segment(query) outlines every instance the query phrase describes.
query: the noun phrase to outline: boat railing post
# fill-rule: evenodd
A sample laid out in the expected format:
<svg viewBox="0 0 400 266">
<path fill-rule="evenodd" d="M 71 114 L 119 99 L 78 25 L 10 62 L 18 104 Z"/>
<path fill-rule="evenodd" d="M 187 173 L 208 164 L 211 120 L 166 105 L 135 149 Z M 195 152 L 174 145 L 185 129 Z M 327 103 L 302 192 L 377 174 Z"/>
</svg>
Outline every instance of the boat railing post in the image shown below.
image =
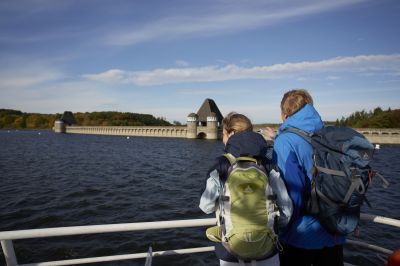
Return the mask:
<svg viewBox="0 0 400 266">
<path fill-rule="evenodd" d="M 1 244 L 6 262 L 7 266 L 18 266 L 17 260 L 14 249 L 13 245 L 12 240 L 1 240 Z"/>
</svg>

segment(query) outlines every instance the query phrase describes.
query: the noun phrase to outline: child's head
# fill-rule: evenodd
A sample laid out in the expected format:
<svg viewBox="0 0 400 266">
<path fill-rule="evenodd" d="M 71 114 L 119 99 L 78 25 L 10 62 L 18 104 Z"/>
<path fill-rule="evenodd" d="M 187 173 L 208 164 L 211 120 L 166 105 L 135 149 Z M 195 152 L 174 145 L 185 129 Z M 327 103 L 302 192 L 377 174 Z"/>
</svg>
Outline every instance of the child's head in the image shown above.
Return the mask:
<svg viewBox="0 0 400 266">
<path fill-rule="evenodd" d="M 313 100 L 311 96 L 306 89 L 298 89 L 296 90 L 292 90 L 285 93 L 281 101 L 281 112 L 282 120 L 284 121 L 290 116 L 297 112 L 307 104 L 309 104 L 313 105 Z"/>
<path fill-rule="evenodd" d="M 223 131 L 223 141 L 225 145 L 226 143 L 229 138 L 229 137 L 235 133 L 242 132 L 246 132 L 253 131 L 253 126 L 249 118 L 242 114 L 239 114 L 234 112 L 230 112 L 222 121 Z"/>
</svg>

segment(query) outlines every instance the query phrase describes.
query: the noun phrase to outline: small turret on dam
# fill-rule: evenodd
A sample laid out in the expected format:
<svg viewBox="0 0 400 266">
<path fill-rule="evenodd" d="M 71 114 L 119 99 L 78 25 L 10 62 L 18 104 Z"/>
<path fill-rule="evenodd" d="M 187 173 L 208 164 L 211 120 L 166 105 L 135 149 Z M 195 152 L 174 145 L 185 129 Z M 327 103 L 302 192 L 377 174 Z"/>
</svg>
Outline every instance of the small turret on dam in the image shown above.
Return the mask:
<svg viewBox="0 0 400 266">
<path fill-rule="evenodd" d="M 66 126 L 72 126 L 77 124 L 76 120 L 72 112 L 70 111 L 65 111 L 60 119 L 56 120 L 54 124 L 54 128 L 53 128 L 56 133 L 66 133 Z"/>
<path fill-rule="evenodd" d="M 190 113 L 187 118 L 187 138 L 194 139 L 196 139 L 198 134 L 197 132 L 198 122 L 198 115 L 195 113 Z"/>
<path fill-rule="evenodd" d="M 221 113 L 214 100 L 210 99 L 206 99 L 198 110 L 197 114 L 193 113 L 190 113 L 187 118 L 187 125 L 188 131 L 187 138 L 210 139 L 222 139 L 222 132 L 221 125 L 223 117 Z"/>
</svg>

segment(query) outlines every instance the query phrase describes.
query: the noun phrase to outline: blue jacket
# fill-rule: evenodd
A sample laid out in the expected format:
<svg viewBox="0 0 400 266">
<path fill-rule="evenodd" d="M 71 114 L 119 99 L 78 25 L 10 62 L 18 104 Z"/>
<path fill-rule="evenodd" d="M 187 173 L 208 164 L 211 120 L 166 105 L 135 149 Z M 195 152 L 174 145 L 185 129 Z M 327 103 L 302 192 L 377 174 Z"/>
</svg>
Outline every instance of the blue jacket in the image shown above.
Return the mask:
<svg viewBox="0 0 400 266">
<path fill-rule="evenodd" d="M 330 247 L 344 243 L 345 238 L 340 236 L 332 235 L 325 230 L 315 218 L 303 214 L 302 210 L 305 200 L 308 196 L 311 188 L 312 170 L 313 165 L 312 154 L 313 153 L 311 145 L 298 135 L 288 132 L 282 132 L 289 127 L 294 127 L 300 129 L 309 133 L 317 131 L 323 127 L 323 123 L 318 113 L 312 105 L 308 104 L 291 116 L 283 123 L 279 129 L 276 139 L 275 137 L 273 159 L 277 164 L 284 180 L 292 200 L 294 209 L 291 224 L 284 232 L 279 235 L 279 238 L 282 243 L 305 249 L 320 249 L 324 247 Z"/>
</svg>

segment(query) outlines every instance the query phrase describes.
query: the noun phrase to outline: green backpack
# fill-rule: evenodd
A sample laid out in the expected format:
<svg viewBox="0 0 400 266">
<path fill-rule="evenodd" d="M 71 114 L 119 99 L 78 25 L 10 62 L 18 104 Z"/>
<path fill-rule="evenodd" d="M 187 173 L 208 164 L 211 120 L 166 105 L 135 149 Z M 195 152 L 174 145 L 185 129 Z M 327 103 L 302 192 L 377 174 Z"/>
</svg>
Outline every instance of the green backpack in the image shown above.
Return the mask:
<svg viewBox="0 0 400 266">
<path fill-rule="evenodd" d="M 274 231 L 274 226 L 275 218 L 279 212 L 275 202 L 276 195 L 274 195 L 268 181 L 268 177 L 265 169 L 262 165 L 258 164 L 257 160 L 251 157 L 240 157 L 236 158 L 230 153 L 224 155 L 229 161 L 231 165 L 228 171 L 228 176 L 219 199 L 219 207 L 217 213 L 218 225 L 207 229 L 206 234 L 211 241 L 217 242 L 221 242 L 227 250 L 241 260 L 253 260 L 265 258 L 274 252 L 277 241 L 277 237 Z"/>
</svg>

